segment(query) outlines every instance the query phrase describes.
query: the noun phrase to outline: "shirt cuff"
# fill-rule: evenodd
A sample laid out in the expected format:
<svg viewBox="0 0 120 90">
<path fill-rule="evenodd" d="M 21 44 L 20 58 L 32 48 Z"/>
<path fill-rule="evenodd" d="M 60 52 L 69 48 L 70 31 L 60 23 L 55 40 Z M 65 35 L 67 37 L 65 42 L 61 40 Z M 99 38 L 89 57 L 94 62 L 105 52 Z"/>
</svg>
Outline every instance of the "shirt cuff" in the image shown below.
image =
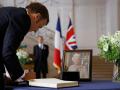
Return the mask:
<svg viewBox="0 0 120 90">
<path fill-rule="evenodd" d="M 5 66 L 4 65 L 5 69 L 5 75 L 6 77 L 11 79 L 11 78 Z"/>
</svg>

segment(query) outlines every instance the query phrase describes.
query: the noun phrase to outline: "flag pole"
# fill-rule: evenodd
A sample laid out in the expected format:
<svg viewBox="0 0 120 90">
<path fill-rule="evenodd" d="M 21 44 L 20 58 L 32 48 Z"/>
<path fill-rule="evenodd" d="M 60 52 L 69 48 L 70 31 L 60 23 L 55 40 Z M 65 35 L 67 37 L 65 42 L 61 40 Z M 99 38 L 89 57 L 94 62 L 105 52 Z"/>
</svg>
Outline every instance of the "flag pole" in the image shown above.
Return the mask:
<svg viewBox="0 0 120 90">
<path fill-rule="evenodd" d="M 63 52 L 61 63 L 61 70 L 60 79 L 62 79 L 64 70 L 64 47 L 63 48 L 62 52 Z M 63 47 L 65 43 L 65 37 L 62 36 L 62 39 L 63 43 L 62 41 Z"/>
</svg>

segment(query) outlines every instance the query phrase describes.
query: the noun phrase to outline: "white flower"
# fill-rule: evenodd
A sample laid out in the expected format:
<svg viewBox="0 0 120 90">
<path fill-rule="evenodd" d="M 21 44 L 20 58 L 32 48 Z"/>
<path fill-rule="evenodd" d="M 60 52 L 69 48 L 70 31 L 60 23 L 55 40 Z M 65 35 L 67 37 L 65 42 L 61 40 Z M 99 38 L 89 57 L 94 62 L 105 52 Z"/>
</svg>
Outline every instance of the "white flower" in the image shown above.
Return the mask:
<svg viewBox="0 0 120 90">
<path fill-rule="evenodd" d="M 113 44 L 117 43 L 116 42 L 116 39 L 115 38 L 111 36 L 112 37 L 108 37 L 110 38 L 110 42 Z"/>
<path fill-rule="evenodd" d="M 108 60 L 112 60 L 110 61 L 114 60 L 113 61 L 117 59 L 120 59 L 120 31 L 117 31 L 117 33 L 116 31 L 114 35 L 110 35 L 108 36 L 102 35 L 99 39 L 97 44 L 99 49 L 100 49 L 100 55 L 104 58 Z"/>
<path fill-rule="evenodd" d="M 108 43 L 105 43 L 103 46 L 103 49 L 106 53 L 108 50 Z"/>
<path fill-rule="evenodd" d="M 21 64 L 25 64 L 27 62 L 32 61 L 32 58 L 29 58 L 29 54 L 24 50 L 22 49 L 18 49 L 16 55 L 17 55 L 19 60 Z"/>
<path fill-rule="evenodd" d="M 29 54 L 28 56 L 28 53 L 21 49 L 20 48 L 17 52 L 17 55 L 19 59 L 24 58 L 28 58 Z"/>
</svg>

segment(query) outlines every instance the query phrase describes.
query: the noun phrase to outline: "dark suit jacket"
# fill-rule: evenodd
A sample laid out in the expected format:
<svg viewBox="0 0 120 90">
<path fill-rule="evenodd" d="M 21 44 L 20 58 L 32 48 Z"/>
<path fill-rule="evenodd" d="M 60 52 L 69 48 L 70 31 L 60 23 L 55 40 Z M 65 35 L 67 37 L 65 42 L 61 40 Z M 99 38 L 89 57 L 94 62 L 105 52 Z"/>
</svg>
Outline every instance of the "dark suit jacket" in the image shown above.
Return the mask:
<svg viewBox="0 0 120 90">
<path fill-rule="evenodd" d="M 29 16 L 27 14 L 26 10 L 23 8 L 7 7 L 2 7 L 4 8 L 0 8 L 0 73 L 4 73 L 5 71 L 4 66 L 6 67 L 12 79 L 15 80 L 19 78 L 23 73 L 24 72 L 20 64 L 17 56 L 16 55 L 16 51 L 24 37 L 28 31 L 30 27 L 31 22 Z"/>
<path fill-rule="evenodd" d="M 42 50 L 38 45 L 35 45 L 34 48 L 34 63 L 35 61 L 34 66 L 34 71 L 37 72 L 48 73 L 48 64 L 47 59 L 49 54 L 49 50 L 48 45 L 45 45 L 44 43 L 43 48 Z"/>
</svg>

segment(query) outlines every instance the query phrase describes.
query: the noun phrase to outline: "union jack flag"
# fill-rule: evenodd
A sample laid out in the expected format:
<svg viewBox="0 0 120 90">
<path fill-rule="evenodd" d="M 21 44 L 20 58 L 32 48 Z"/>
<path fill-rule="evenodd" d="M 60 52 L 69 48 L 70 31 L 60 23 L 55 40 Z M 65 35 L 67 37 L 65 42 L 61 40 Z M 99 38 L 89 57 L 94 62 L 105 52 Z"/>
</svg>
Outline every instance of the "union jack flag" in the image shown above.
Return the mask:
<svg viewBox="0 0 120 90">
<path fill-rule="evenodd" d="M 66 36 L 65 44 L 65 48 L 63 49 L 68 50 L 73 50 L 77 48 L 76 36 L 75 35 L 74 29 L 70 18 L 68 29 Z"/>
</svg>

